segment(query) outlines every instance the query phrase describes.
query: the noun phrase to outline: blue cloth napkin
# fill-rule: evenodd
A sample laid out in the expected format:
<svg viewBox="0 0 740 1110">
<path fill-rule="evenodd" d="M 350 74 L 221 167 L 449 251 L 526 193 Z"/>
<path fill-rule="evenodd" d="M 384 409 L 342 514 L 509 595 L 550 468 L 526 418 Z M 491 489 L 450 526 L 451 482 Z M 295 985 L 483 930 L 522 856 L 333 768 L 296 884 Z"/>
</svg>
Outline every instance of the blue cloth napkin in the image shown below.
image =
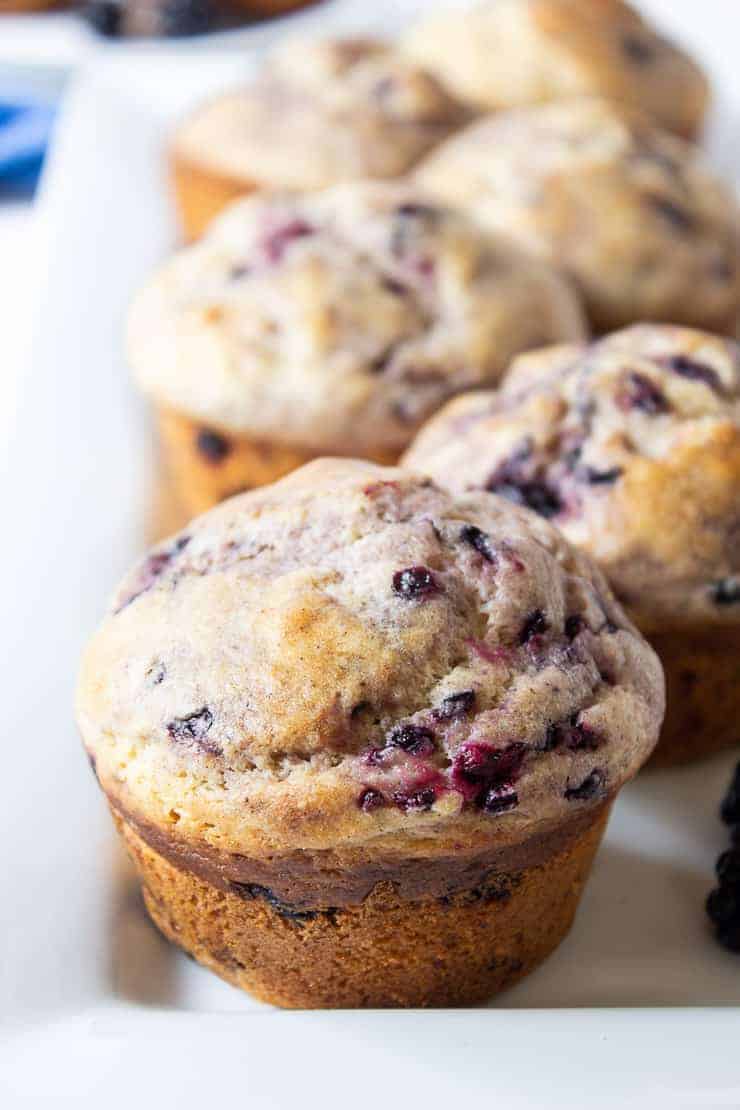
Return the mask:
<svg viewBox="0 0 740 1110">
<path fill-rule="evenodd" d="M 49 103 L 36 100 L 22 95 L 4 94 L 0 89 L 0 195 L 22 191 L 32 191 L 39 175 L 55 118 L 55 110 Z"/>
</svg>

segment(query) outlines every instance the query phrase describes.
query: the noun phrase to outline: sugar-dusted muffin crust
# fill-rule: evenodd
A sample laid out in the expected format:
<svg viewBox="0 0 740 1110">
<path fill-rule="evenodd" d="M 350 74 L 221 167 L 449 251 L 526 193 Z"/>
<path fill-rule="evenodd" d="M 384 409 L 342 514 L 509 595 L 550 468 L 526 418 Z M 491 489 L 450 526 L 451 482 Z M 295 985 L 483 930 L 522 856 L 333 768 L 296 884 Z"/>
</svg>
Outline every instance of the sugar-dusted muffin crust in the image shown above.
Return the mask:
<svg viewBox="0 0 740 1110">
<path fill-rule="evenodd" d="M 315 189 L 360 178 L 392 178 L 404 174 L 418 159 L 470 118 L 470 113 L 430 74 L 381 40 L 369 38 L 343 38 L 311 42 L 291 40 L 270 57 L 264 69 L 251 84 L 219 96 L 202 106 L 180 124 L 171 147 L 173 179 L 187 237 L 194 239 L 229 200 L 242 193 L 265 188 Z"/>
<path fill-rule="evenodd" d="M 78 719 L 88 753 L 143 875 L 153 915 L 166 931 L 229 978 L 283 1004 L 381 1004 L 463 1000 L 501 987 L 540 960 L 567 930 L 611 801 L 654 746 L 663 710 L 662 674 L 655 655 L 622 614 L 600 573 L 543 520 L 484 492 L 455 498 L 417 475 L 356 461 L 318 460 L 273 486 L 227 501 L 153 552 L 125 579 L 83 660 L 77 701 Z M 417 936 L 424 907 L 469 938 L 435 965 L 434 947 L 414 958 L 425 968 L 402 989 L 383 949 L 382 907 Z M 309 921 L 327 981 L 320 988 L 321 968 L 300 960 L 300 940 L 288 933 Z M 482 946 L 471 967 L 488 958 L 474 992 L 467 972 L 474 931 Z"/>
<path fill-rule="evenodd" d="M 734 335 L 740 303 L 740 220 L 735 196 L 705 164 L 698 149 L 652 125 L 644 115 L 620 112 L 604 100 L 585 98 L 506 112 L 479 121 L 445 143 L 422 163 L 415 175 L 421 185 L 450 203 L 465 205 L 487 226 L 503 231 L 562 267 L 580 287 L 594 325 L 603 330 L 642 320 L 680 323 Z"/>
<path fill-rule="evenodd" d="M 436 73 L 462 98 L 481 109 L 500 109 L 583 95 L 598 95 L 645 111 L 666 129 L 691 138 L 702 128 L 709 92 L 705 75 L 688 54 L 664 37 L 623 0 L 485 0 L 464 13 L 456 11 L 433 14 L 411 30 L 404 45 L 410 56 Z"/>
<path fill-rule="evenodd" d="M 500 392 L 472 394 L 448 405 L 423 430 L 404 459 L 408 465 L 425 471 L 454 490 L 486 489 L 526 505 L 554 521 L 569 539 L 598 560 L 619 597 L 657 648 L 667 670 L 668 716 L 659 754 L 684 758 L 740 741 L 740 349 L 734 342 L 680 327 L 643 325 L 630 328 L 588 346 L 553 349 L 517 359 Z"/>
<path fill-rule="evenodd" d="M 128 351 L 137 380 L 159 409 L 166 459 L 191 510 L 203 510 L 230 492 L 277 478 L 316 453 L 362 454 L 382 462 L 394 461 L 424 420 L 455 392 L 497 380 L 514 354 L 544 343 L 583 337 L 583 321 L 575 293 L 548 266 L 476 227 L 466 216 L 427 201 L 414 186 L 392 183 L 343 185 L 315 194 L 258 196 L 240 203 L 222 216 L 202 243 L 178 253 L 153 277 L 133 303 L 128 330 Z"/>
</svg>

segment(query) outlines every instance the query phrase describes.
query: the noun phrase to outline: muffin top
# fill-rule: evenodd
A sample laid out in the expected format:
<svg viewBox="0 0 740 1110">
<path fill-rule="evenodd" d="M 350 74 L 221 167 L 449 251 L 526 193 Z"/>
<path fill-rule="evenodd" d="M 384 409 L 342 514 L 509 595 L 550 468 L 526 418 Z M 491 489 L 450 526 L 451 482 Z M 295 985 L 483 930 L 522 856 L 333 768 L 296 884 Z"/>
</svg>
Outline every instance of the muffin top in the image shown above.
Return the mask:
<svg viewBox="0 0 740 1110">
<path fill-rule="evenodd" d="M 637 325 L 587 346 L 547 350 L 517 359 L 500 392 L 478 392 L 445 407 L 422 431 L 404 460 L 459 492 L 482 488 L 527 506 L 554 521 L 571 542 L 590 553 L 606 572 L 614 590 L 644 630 L 690 623 L 738 622 L 740 614 L 740 347 L 706 333 L 671 326 Z"/>
<path fill-rule="evenodd" d="M 134 302 L 129 325 L 129 356 L 141 387 L 160 404 L 220 428 L 326 453 L 393 453 L 407 445 L 418 425 L 455 392 L 496 380 L 514 354 L 545 343 L 583 337 L 580 308 L 572 291 L 547 265 L 494 236 L 483 234 L 466 216 L 426 201 L 415 186 L 395 183 L 363 183 L 302 195 L 260 195 L 239 202 L 218 219 L 201 242 L 180 252 L 159 271 Z"/>
<path fill-rule="evenodd" d="M 516 109 L 476 122 L 432 153 L 415 172 L 418 182 L 448 202 L 469 205 L 475 216 L 489 227 L 502 230 L 561 265 L 579 285 L 595 325 L 604 330 L 640 320 L 662 320 L 734 334 L 740 302 L 740 219 L 734 194 L 706 167 L 699 149 L 655 127 L 640 113 L 621 114 L 605 100 L 584 98 L 536 107 Z"/>
<path fill-rule="evenodd" d="M 411 57 L 438 74 L 462 98 L 479 108 L 497 109 L 532 104 L 580 95 L 599 95 L 643 110 L 667 129 L 688 137 L 695 135 L 702 125 L 708 102 L 708 84 L 701 70 L 686 53 L 662 36 L 631 7 L 620 0 L 487 0 L 462 15 L 459 11 L 434 15 L 410 31 L 404 46 Z"/>
<path fill-rule="evenodd" d="M 313 42 L 291 41 L 275 53 L 253 84 L 212 99 L 183 122 L 174 138 L 174 155 L 216 173 L 261 186 L 292 188 L 317 188 L 360 177 L 393 177 L 405 173 L 421 156 L 469 117 L 469 112 L 430 74 L 379 40 L 357 38 Z"/>
<path fill-rule="evenodd" d="M 78 692 L 78 722 L 101 783 L 116 807 L 183 840 L 258 858 L 301 850 L 362 850 L 393 859 L 511 844 L 544 834 L 612 796 L 646 759 L 656 739 L 663 710 L 662 673 L 653 652 L 624 616 L 599 571 L 543 519 L 482 491 L 455 497 L 416 474 L 353 460 L 322 459 L 309 464 L 274 485 L 230 499 L 155 550 L 125 579 L 84 657 Z"/>
</svg>

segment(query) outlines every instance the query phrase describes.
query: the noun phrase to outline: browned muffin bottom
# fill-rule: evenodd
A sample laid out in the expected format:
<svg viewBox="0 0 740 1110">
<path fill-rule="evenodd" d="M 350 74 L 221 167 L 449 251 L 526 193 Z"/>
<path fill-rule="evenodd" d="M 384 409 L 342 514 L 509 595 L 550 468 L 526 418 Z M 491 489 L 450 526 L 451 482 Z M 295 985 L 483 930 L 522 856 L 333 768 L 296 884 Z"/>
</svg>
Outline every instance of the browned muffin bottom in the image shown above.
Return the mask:
<svg viewBox="0 0 740 1110">
<path fill-rule="evenodd" d="M 184 242 L 193 242 L 203 234 L 212 220 L 232 202 L 256 190 L 258 184 L 217 172 L 211 168 L 205 169 L 193 161 L 173 151 L 169 155 L 170 184 L 177 209 Z"/>
<path fill-rule="evenodd" d="M 295 907 L 278 900 L 269 888 L 257 883 L 214 883 L 174 863 L 155 850 L 121 817 L 113 814 L 141 880 L 147 911 L 165 936 L 223 979 L 264 1001 L 289 1008 L 331 1008 L 470 1005 L 485 1000 L 528 974 L 556 948 L 572 925 L 582 890 L 607 822 L 610 804 L 589 812 L 587 822 L 539 847 L 537 862 L 515 870 L 484 870 L 475 886 L 453 892 L 410 898 L 399 892 L 391 871 L 387 880 L 376 883 L 362 901 L 336 906 Z M 438 864 L 434 871 L 439 882 L 445 877 Z"/>
<path fill-rule="evenodd" d="M 167 513 L 173 531 L 181 527 L 190 519 L 230 496 L 271 483 L 317 457 L 320 453 L 216 429 L 169 409 L 158 407 L 156 416 L 164 470 L 167 475 L 166 505 L 170 507 Z M 392 464 L 397 458 L 397 452 L 377 451 L 372 461 Z"/>
<path fill-rule="evenodd" d="M 650 766 L 667 766 L 689 762 L 740 743 L 740 628 L 729 626 L 706 625 L 686 628 L 663 630 L 650 636 L 650 642 L 658 654 L 664 669 L 666 681 L 667 708 L 659 745 L 650 761 Z"/>
</svg>

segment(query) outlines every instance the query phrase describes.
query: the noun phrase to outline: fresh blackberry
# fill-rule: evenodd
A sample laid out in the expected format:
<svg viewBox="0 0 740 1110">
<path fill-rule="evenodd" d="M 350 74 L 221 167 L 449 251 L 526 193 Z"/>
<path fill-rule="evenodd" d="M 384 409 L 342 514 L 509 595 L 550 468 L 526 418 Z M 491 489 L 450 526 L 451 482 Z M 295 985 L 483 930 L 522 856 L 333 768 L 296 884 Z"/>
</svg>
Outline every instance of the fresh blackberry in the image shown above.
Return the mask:
<svg viewBox="0 0 740 1110">
<path fill-rule="evenodd" d="M 733 850 L 728 850 L 721 854 L 717 862 L 716 869 L 717 877 L 721 885 L 730 885 L 736 887 L 740 886 L 740 849 L 736 848 Z"/>
<path fill-rule="evenodd" d="M 740 824 L 740 762 L 735 769 L 734 774 L 720 808 L 720 815 L 724 823 L 731 825 L 736 825 Z"/>
<path fill-rule="evenodd" d="M 707 914 L 714 925 L 719 929 L 734 927 L 740 927 L 740 892 L 734 885 L 721 883 L 718 887 L 711 891 L 706 902 L 706 908 Z"/>
<path fill-rule="evenodd" d="M 730 926 L 718 929 L 716 935 L 719 942 L 726 948 L 732 952 L 736 953 L 740 953 L 740 922 L 736 922 Z"/>
</svg>

